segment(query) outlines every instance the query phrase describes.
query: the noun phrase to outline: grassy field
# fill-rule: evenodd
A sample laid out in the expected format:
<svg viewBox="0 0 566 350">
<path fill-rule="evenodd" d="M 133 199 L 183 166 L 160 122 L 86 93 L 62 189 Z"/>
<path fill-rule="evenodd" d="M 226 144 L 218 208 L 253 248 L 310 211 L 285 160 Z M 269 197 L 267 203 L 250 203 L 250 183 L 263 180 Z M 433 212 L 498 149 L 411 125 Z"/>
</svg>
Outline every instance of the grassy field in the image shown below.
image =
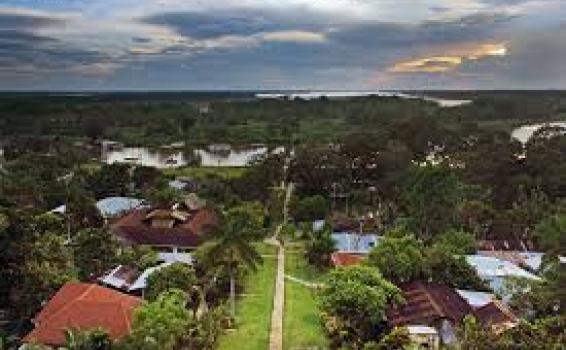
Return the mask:
<svg viewBox="0 0 566 350">
<path fill-rule="evenodd" d="M 259 267 L 257 271 L 248 275 L 244 284 L 244 293 L 237 302 L 236 330 L 228 332 L 220 338 L 218 350 L 233 350 L 237 349 L 248 350 L 267 350 L 269 342 L 269 336 L 276 270 L 276 248 L 262 244 L 259 247 L 260 251 L 264 257 L 263 265 Z"/>
<path fill-rule="evenodd" d="M 246 169 L 245 167 L 202 167 L 188 167 L 172 168 L 162 169 L 163 173 L 167 176 L 174 177 L 184 176 L 193 178 L 197 179 L 201 179 L 205 178 L 209 176 L 218 176 L 222 178 L 227 179 L 236 178 L 242 176 L 242 175 Z"/>
<path fill-rule="evenodd" d="M 290 280 L 287 280 L 285 284 L 285 306 L 284 329 L 284 349 L 288 350 L 311 349 L 326 349 L 328 346 L 327 340 L 319 320 L 319 313 L 316 301 L 316 296 L 314 291 L 306 286 Z M 304 253 L 301 245 L 289 245 L 286 249 L 285 274 L 310 282 L 319 282 L 322 277 L 321 273 L 317 271 L 307 264 L 304 258 Z"/>
</svg>

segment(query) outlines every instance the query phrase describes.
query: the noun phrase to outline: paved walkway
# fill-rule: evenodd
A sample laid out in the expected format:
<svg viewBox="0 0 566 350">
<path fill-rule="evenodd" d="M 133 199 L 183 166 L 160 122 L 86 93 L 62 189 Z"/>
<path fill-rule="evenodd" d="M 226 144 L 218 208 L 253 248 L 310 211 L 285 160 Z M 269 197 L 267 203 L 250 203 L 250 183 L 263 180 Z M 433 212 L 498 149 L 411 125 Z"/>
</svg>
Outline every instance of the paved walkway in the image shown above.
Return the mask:
<svg viewBox="0 0 566 350">
<path fill-rule="evenodd" d="M 275 289 L 272 314 L 270 334 L 269 345 L 269 350 L 283 350 L 283 324 L 284 310 L 285 286 L 284 263 L 284 247 L 277 241 L 278 245 L 277 270 L 275 285 Z"/>
<path fill-rule="evenodd" d="M 283 325 L 284 313 L 285 291 L 285 273 L 284 269 L 285 261 L 285 252 L 284 247 L 279 238 L 280 232 L 287 222 L 288 214 L 288 206 L 291 199 L 294 186 L 293 182 L 286 184 L 285 182 L 287 170 L 291 159 L 287 157 L 284 164 L 284 174 L 281 186 L 285 191 L 285 195 L 283 205 L 283 216 L 282 221 L 277 227 L 273 236 L 266 240 L 267 243 L 274 245 L 278 247 L 277 262 L 277 270 L 271 323 L 269 343 L 269 350 L 283 350 Z"/>
</svg>

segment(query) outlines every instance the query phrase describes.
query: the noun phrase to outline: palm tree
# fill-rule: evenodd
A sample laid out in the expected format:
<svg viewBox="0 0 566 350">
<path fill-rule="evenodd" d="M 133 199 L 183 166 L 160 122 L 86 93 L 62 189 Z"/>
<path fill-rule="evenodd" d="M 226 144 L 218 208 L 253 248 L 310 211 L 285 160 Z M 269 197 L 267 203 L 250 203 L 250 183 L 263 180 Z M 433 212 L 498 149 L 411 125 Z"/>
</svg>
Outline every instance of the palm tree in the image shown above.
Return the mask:
<svg viewBox="0 0 566 350">
<path fill-rule="evenodd" d="M 204 263 L 208 266 L 218 266 L 226 270 L 230 280 L 230 310 L 232 317 L 235 317 L 235 300 L 236 278 L 237 273 L 240 268 L 244 268 L 255 269 L 262 260 L 261 256 L 253 245 L 254 236 L 258 228 L 251 212 L 240 210 L 231 210 L 227 214 L 223 223 L 215 235 L 215 239 L 204 247 Z"/>
</svg>

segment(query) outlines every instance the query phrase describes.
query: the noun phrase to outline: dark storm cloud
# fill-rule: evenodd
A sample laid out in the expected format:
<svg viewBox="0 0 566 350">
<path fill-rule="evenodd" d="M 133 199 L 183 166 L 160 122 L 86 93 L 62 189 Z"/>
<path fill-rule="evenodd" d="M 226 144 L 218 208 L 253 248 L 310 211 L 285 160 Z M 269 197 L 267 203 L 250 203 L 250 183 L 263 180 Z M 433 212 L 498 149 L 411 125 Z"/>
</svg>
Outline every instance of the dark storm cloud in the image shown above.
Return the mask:
<svg viewBox="0 0 566 350">
<path fill-rule="evenodd" d="M 397 48 L 412 48 L 425 46 L 447 44 L 468 41 L 488 40 L 493 38 L 498 29 L 516 17 L 501 13 L 482 13 L 449 20 L 427 21 L 417 25 L 390 23 L 371 23 L 357 24 L 330 34 L 330 39 L 348 45 L 355 45 L 367 48 L 376 47 L 380 49 Z"/>
<path fill-rule="evenodd" d="M 108 62 L 109 58 L 103 53 L 88 49 L 70 47 L 60 39 L 36 33 L 38 29 L 64 25 L 67 21 L 61 17 L 43 15 L 30 12 L 20 12 L 16 13 L 0 13 L 0 70 L 5 71 L 34 71 L 39 72 L 47 70 L 55 70 L 66 69 Z"/>
<path fill-rule="evenodd" d="M 249 35 L 264 31 L 278 30 L 287 26 L 269 21 L 264 18 L 252 16 L 232 14 L 232 15 L 227 14 L 224 16 L 200 13 L 164 13 L 142 19 L 147 23 L 161 25 L 172 27 L 182 34 L 197 39 L 203 39 L 216 37 L 226 35 Z"/>
</svg>

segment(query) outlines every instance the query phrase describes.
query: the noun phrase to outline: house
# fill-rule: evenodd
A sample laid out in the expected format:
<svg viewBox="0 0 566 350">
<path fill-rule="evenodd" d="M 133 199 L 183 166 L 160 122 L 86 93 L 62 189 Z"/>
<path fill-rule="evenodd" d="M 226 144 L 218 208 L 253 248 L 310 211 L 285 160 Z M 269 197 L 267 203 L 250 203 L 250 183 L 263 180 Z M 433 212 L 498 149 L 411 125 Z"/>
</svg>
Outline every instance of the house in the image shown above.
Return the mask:
<svg viewBox="0 0 566 350">
<path fill-rule="evenodd" d="M 461 323 L 465 316 L 470 315 L 474 316 L 483 324 L 499 329 L 507 329 L 517 324 L 517 319 L 512 312 L 493 297 L 481 294 L 481 292 L 467 291 L 459 292 L 447 286 L 431 283 L 418 281 L 400 285 L 406 304 L 391 306 L 387 311 L 387 317 L 390 326 L 406 326 L 423 325 L 435 328 L 438 332 L 441 341 L 446 344 L 450 344 L 456 341 L 455 327 Z"/>
<path fill-rule="evenodd" d="M 148 268 L 143 271 L 140 271 L 133 267 L 125 265 L 119 265 L 107 274 L 98 279 L 99 282 L 104 285 L 131 294 L 143 296 L 143 293 L 147 286 L 147 280 L 150 275 L 159 270 L 175 263 L 179 263 L 190 264 L 190 262 L 182 261 L 169 261 Z"/>
<path fill-rule="evenodd" d="M 442 285 L 422 282 L 414 282 L 399 286 L 403 293 L 406 303 L 400 306 L 392 306 L 387 312 L 387 316 L 390 326 L 398 326 L 421 325 L 431 326 L 437 329 L 443 343 L 452 343 L 456 340 L 455 327 L 465 316 L 471 313 L 472 309 L 453 289 Z"/>
<path fill-rule="evenodd" d="M 343 232 L 336 232 L 331 234 L 332 239 L 335 241 L 337 252 L 343 253 L 358 254 L 364 255 L 369 253 L 379 242 L 383 237 L 373 234 L 362 234 Z"/>
<path fill-rule="evenodd" d="M 331 255 L 331 261 L 334 266 L 350 266 L 359 264 L 366 255 L 378 244 L 382 237 L 374 234 L 363 234 L 344 232 L 336 232 L 331 234 L 331 236 L 335 243 L 336 252 Z"/>
<path fill-rule="evenodd" d="M 503 296 L 504 300 L 507 300 L 512 296 L 505 292 L 505 282 L 510 278 L 525 278 L 535 280 L 539 280 L 539 277 L 523 269 L 509 261 L 500 259 L 496 257 L 479 255 L 466 255 L 466 260 L 476 271 L 479 277 L 488 283 L 491 289 L 495 292 Z"/>
<path fill-rule="evenodd" d="M 169 208 L 138 208 L 111 225 L 111 231 L 126 245 L 148 245 L 154 247 L 160 254 L 160 258 L 165 261 L 175 260 L 175 255 L 193 250 L 205 240 L 207 234 L 214 230 L 218 224 L 218 216 L 214 210 L 203 206 L 202 201 L 189 197 L 182 203 L 178 203 Z"/>
<path fill-rule="evenodd" d="M 111 219 L 116 218 L 142 205 L 143 201 L 139 199 L 135 198 L 125 197 L 109 197 L 100 200 L 96 202 L 96 206 L 104 220 L 107 221 Z M 62 205 L 50 211 L 62 215 L 66 212 L 66 205 Z"/>
<path fill-rule="evenodd" d="M 143 303 L 141 299 L 118 292 L 95 284 L 83 283 L 67 283 L 54 295 L 33 320 L 35 328 L 22 339 L 26 343 L 37 343 L 54 347 L 65 345 L 65 330 L 74 329 L 81 331 L 98 328 L 105 329 L 112 340 L 117 340 L 128 334 L 131 329 L 133 311 Z"/>
</svg>

